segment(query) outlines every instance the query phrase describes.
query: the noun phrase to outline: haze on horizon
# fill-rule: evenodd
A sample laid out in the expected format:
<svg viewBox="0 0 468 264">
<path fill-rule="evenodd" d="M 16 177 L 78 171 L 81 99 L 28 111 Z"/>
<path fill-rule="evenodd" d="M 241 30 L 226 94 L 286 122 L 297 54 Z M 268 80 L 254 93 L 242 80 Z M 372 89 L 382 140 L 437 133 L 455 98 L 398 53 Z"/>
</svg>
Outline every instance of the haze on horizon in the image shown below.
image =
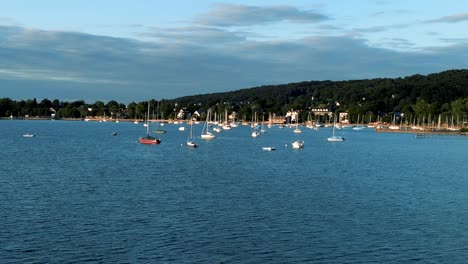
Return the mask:
<svg viewBox="0 0 468 264">
<path fill-rule="evenodd" d="M 170 99 L 188 95 L 230 91 L 262 85 L 318 80 L 341 80 L 403 77 L 415 74 L 428 74 L 447 70 L 468 68 L 468 2 L 452 0 L 442 1 L 392 1 L 388 0 L 314 1 L 299 0 L 283 1 L 162 1 L 142 0 L 137 2 L 127 1 L 88 1 L 20 0 L 2 3 L 0 14 L 0 78 L 1 96 L 15 99 L 44 98 L 66 100 L 106 101 L 113 100 L 124 102 L 166 98 Z"/>
</svg>

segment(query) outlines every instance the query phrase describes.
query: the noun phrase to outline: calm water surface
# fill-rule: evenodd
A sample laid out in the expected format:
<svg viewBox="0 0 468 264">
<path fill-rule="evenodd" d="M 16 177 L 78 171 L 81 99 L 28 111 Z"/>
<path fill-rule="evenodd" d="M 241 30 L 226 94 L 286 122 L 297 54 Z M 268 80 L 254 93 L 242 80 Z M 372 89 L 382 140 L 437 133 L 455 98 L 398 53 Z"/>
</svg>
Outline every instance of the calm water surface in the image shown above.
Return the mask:
<svg viewBox="0 0 468 264">
<path fill-rule="evenodd" d="M 315 131 L 303 128 L 303 134 L 294 134 L 291 129 L 272 128 L 259 138 L 251 138 L 249 126 L 221 132 L 215 140 L 203 141 L 198 138 L 199 149 L 189 149 L 185 146 L 188 130 L 180 132 L 177 125 L 166 125 L 167 134 L 161 135 L 162 144 L 154 146 L 140 145 L 135 140 L 146 132 L 142 124 L 51 121 L 0 121 L 0 213 L 0 263 L 321 263 L 466 263 L 468 256 L 468 138 L 437 136 L 419 139 L 407 134 L 382 134 L 371 131 L 339 130 L 348 141 L 341 143 L 332 143 L 324 141 L 331 133 L 330 127 Z M 293 150 L 289 146 L 297 138 L 305 141 L 305 149 Z M 278 150 L 270 152 L 261 150 L 262 146 L 275 146 Z M 195 125 L 195 134 L 199 137 L 203 125 Z M 22 138 L 23 133 L 35 133 L 35 138 Z M 110 136 L 114 130 L 118 136 Z"/>
</svg>

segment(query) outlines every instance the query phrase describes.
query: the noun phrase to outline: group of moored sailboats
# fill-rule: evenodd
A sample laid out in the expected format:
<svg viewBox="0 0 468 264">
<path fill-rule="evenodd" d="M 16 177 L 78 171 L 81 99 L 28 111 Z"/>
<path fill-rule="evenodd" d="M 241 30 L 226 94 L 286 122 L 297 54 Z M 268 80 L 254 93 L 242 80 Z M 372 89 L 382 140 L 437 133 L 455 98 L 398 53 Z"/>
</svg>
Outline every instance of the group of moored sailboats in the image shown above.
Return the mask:
<svg viewBox="0 0 468 264">
<path fill-rule="evenodd" d="M 150 134 L 149 116 L 150 106 L 148 101 L 148 109 L 145 126 L 146 128 L 146 136 L 138 137 L 138 142 L 141 144 L 148 144 L 153 145 L 161 143 L 161 140 L 151 135 Z M 207 140 L 214 139 L 215 135 L 210 131 L 210 123 L 211 111 L 208 111 L 207 117 L 203 127 L 201 135 L 201 139 Z M 334 119 L 332 136 L 328 137 L 326 141 L 333 142 L 343 142 L 345 139 L 341 136 L 335 134 L 336 124 L 336 116 Z M 191 120 L 190 125 L 190 132 L 186 144 L 189 147 L 194 148 L 198 147 L 198 143 L 193 139 L 193 120 Z M 292 143 L 292 148 L 299 149 L 304 147 L 304 141 L 297 140 Z M 251 135 L 253 137 L 258 137 L 261 133 L 255 128 Z M 299 130 L 297 120 L 296 123 L 296 127 L 294 131 L 296 133 L 301 133 L 297 130 Z M 263 150 L 274 150 L 274 147 L 264 147 Z M 155 130 L 155 133 L 165 133 L 165 130 Z M 252 127 L 255 127 L 255 123 L 253 121 Z M 262 119 L 262 126 L 264 122 Z"/>
<path fill-rule="evenodd" d="M 138 138 L 138 142 L 142 144 L 160 144 L 161 140 L 160 139 L 150 135 L 149 116 L 150 105 L 148 102 L 148 109 L 146 121 L 145 125 L 146 129 L 146 136 L 140 137 Z M 204 125 L 201 136 L 202 139 L 211 139 L 215 138 L 214 134 L 212 134 L 209 130 L 209 126 L 208 122 L 210 117 L 210 112 L 208 112 L 207 120 Z M 198 147 L 198 143 L 193 139 L 193 125 L 194 121 L 192 119 L 190 122 L 190 131 L 186 144 L 189 147 L 193 148 L 197 148 Z M 158 129 L 154 132 L 162 134 L 166 132 L 167 131 L 160 129 Z"/>
</svg>

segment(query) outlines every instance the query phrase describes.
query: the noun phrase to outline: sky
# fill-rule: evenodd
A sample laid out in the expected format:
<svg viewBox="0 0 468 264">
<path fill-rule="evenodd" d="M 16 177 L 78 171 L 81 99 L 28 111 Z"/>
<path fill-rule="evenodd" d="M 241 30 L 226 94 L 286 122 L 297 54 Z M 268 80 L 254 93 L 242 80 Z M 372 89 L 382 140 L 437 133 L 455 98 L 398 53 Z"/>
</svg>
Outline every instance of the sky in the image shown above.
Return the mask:
<svg viewBox="0 0 468 264">
<path fill-rule="evenodd" d="M 233 1 L 139 0 L 135 1 L 103 0 L 16 0 L 2 1 L 0 12 L 0 98 L 25 99 L 57 99 L 65 101 L 84 100 L 88 102 L 116 100 L 120 102 L 144 101 L 150 99 L 172 99 L 183 96 L 230 91 L 265 85 L 317 80 L 350 80 L 374 78 L 393 78 L 441 72 L 447 70 L 468 68 L 468 1 L 462 0 L 394 0 L 303 0 Z"/>
</svg>

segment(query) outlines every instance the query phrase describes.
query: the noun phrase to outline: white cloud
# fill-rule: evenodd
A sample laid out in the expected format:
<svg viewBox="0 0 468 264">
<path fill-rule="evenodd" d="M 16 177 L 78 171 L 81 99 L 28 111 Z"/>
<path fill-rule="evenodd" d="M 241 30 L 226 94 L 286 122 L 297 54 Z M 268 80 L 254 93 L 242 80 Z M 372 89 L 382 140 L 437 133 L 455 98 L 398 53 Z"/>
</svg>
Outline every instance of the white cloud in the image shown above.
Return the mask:
<svg viewBox="0 0 468 264">
<path fill-rule="evenodd" d="M 102 79 L 94 79 L 87 77 L 83 77 L 70 72 L 56 71 L 43 70 L 31 69 L 12 69 L 0 68 L 0 79 L 30 80 L 45 81 L 75 82 L 77 83 L 100 84 L 127 84 L 123 81 L 110 80 Z"/>
<path fill-rule="evenodd" d="M 427 23 L 456 23 L 468 21 L 468 13 L 459 13 L 461 14 L 456 14 L 448 16 L 446 16 L 436 19 L 424 21 Z"/>
<path fill-rule="evenodd" d="M 281 6 L 255 6 L 226 4 L 218 4 L 215 9 L 205 14 L 200 15 L 195 21 L 195 23 L 204 25 L 229 27 L 232 26 L 246 26 L 269 23 L 285 21 L 296 23 L 317 23 L 330 19 L 325 15 L 317 12 L 306 10 L 301 10 L 295 7 L 283 5 Z"/>
<path fill-rule="evenodd" d="M 230 42 L 240 42 L 245 40 L 248 33 L 244 32 L 237 32 L 211 27 L 191 26 L 186 27 L 168 28 L 158 28 L 154 27 L 149 30 L 151 31 L 139 34 L 142 36 L 153 38 L 159 42 L 168 43 L 170 42 L 175 43 L 181 43 L 194 44 L 203 43 L 203 45 L 208 44 L 214 46 L 219 45 L 223 45 Z"/>
</svg>

